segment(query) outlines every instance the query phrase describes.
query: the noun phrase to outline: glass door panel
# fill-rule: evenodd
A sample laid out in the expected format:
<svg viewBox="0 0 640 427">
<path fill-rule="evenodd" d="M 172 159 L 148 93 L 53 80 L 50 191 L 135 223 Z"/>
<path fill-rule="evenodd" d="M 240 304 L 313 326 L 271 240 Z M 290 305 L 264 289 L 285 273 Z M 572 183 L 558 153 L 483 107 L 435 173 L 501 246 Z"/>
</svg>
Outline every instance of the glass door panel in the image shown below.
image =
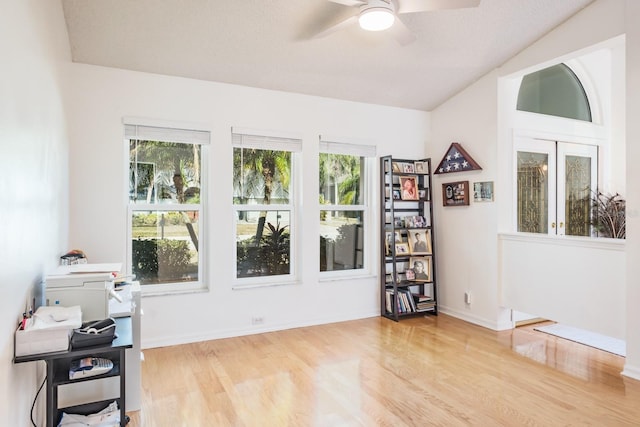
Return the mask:
<svg viewBox="0 0 640 427">
<path fill-rule="evenodd" d="M 518 232 L 543 233 L 548 233 L 548 207 L 549 199 L 548 176 L 548 167 L 549 155 L 542 153 L 522 152 L 518 152 L 517 157 L 518 162 L 517 177 L 517 186 L 518 192 L 517 206 Z"/>
<path fill-rule="evenodd" d="M 555 141 L 551 141 L 527 138 L 518 138 L 515 142 L 515 160 L 517 169 L 515 178 L 516 194 L 516 216 L 515 220 L 518 232 L 549 234 L 556 234 L 555 212 L 556 206 Z"/>
<path fill-rule="evenodd" d="M 558 197 L 559 202 L 558 211 L 558 234 L 562 235 L 583 236 L 591 236 L 590 220 L 591 216 L 591 196 L 596 191 L 597 183 L 597 147 L 570 143 L 558 142 L 558 176 L 565 178 L 559 180 Z"/>
</svg>

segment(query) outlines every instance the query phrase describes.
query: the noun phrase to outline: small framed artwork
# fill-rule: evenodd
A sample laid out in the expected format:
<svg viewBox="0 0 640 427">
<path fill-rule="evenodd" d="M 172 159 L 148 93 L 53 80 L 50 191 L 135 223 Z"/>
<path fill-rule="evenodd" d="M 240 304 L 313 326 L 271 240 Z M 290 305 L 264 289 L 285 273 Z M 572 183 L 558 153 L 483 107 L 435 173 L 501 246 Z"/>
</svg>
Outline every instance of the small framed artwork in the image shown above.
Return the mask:
<svg viewBox="0 0 640 427">
<path fill-rule="evenodd" d="M 407 280 L 411 281 L 415 280 L 415 271 L 411 268 L 409 268 L 405 270 L 405 275 Z"/>
<path fill-rule="evenodd" d="M 415 173 L 415 168 L 413 163 L 403 163 L 403 172 L 406 173 Z"/>
<path fill-rule="evenodd" d="M 392 169 L 394 173 L 398 173 L 402 172 L 402 164 L 398 162 L 392 162 Z"/>
<path fill-rule="evenodd" d="M 427 162 L 417 161 L 415 162 L 414 163 L 415 173 L 420 174 L 425 174 L 428 172 Z"/>
<path fill-rule="evenodd" d="M 469 205 L 469 181 L 460 181 L 456 182 L 444 183 L 442 184 L 443 206 L 462 206 Z"/>
<path fill-rule="evenodd" d="M 409 255 L 410 254 L 409 249 L 409 247 L 407 243 L 400 243 L 396 242 L 395 245 L 395 252 L 397 256 Z"/>
<path fill-rule="evenodd" d="M 426 200 L 426 190 L 422 189 L 421 189 L 419 190 L 418 191 L 418 196 L 420 200 Z"/>
<path fill-rule="evenodd" d="M 411 255 L 427 255 L 432 253 L 431 244 L 431 237 L 430 230 L 426 229 L 418 230 L 420 229 L 415 229 L 411 230 L 408 230 L 408 242 Z"/>
<path fill-rule="evenodd" d="M 474 202 L 492 202 L 494 199 L 493 181 L 489 181 L 485 182 L 474 182 Z"/>
<path fill-rule="evenodd" d="M 431 273 L 432 269 L 431 264 L 431 257 L 411 257 L 409 263 L 409 268 L 413 269 L 415 276 L 415 281 L 426 282 L 431 282 Z"/>
<path fill-rule="evenodd" d="M 393 189 L 392 191 L 393 199 L 396 200 L 400 200 L 401 198 L 401 194 L 399 189 Z"/>
<path fill-rule="evenodd" d="M 419 200 L 419 197 L 417 185 L 417 176 L 408 176 L 406 177 L 400 177 L 401 195 L 401 200 Z"/>
<path fill-rule="evenodd" d="M 391 255 L 392 239 L 392 233 L 390 232 L 385 232 L 385 254 L 386 256 L 390 256 Z"/>
</svg>

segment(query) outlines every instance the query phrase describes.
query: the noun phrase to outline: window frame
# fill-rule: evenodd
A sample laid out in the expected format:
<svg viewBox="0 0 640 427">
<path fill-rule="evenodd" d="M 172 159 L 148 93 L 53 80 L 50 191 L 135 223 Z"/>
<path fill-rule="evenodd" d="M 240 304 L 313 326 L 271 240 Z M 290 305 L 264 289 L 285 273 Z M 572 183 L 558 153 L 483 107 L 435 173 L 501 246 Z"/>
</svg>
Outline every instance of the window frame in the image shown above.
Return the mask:
<svg viewBox="0 0 640 427">
<path fill-rule="evenodd" d="M 364 174 L 361 170 L 361 184 L 363 188 L 361 199 L 361 204 L 355 205 L 327 204 L 320 204 L 318 196 L 318 208 L 316 212 L 319 226 L 321 222 L 320 218 L 323 211 L 349 211 L 362 212 L 363 232 L 363 239 L 362 246 L 364 250 L 362 260 L 363 268 L 353 269 L 324 271 L 320 271 L 320 253 L 318 253 L 318 270 L 320 281 L 329 281 L 359 277 L 367 277 L 373 275 L 373 256 L 378 253 L 374 249 L 367 250 L 367 241 L 375 242 L 376 238 L 373 234 L 375 228 L 373 223 L 374 219 L 373 203 L 374 187 L 374 172 L 377 164 L 376 159 L 376 146 L 367 141 L 345 141 L 345 139 L 320 135 L 319 140 L 318 158 L 316 164 L 318 174 L 319 174 L 320 158 L 320 153 L 348 155 L 362 157 L 363 161 Z M 319 248 L 320 235 L 318 232 L 317 243 Z M 321 190 L 318 184 L 318 192 Z"/>
<path fill-rule="evenodd" d="M 208 169 L 209 149 L 211 134 L 209 127 L 202 124 L 160 120 L 132 117 L 124 117 L 123 122 L 123 140 L 126 177 L 124 181 L 125 191 L 125 201 L 127 208 L 126 264 L 126 275 L 132 275 L 133 237 L 132 219 L 135 212 L 164 211 L 174 212 L 178 211 L 198 211 L 198 280 L 190 282 L 174 282 L 158 284 L 148 284 L 141 286 L 142 295 L 164 295 L 209 291 L 209 269 L 205 261 L 208 255 L 207 228 L 207 197 L 209 182 Z M 200 204 L 173 204 L 131 203 L 129 196 L 130 144 L 131 140 L 154 141 L 200 145 Z"/>
<path fill-rule="evenodd" d="M 596 237 L 592 228 L 589 236 L 566 235 L 566 214 L 564 206 L 566 195 L 566 185 L 564 164 L 566 155 L 578 155 L 582 157 L 591 159 L 591 193 L 597 191 L 600 174 L 599 146 L 591 141 L 570 142 L 566 141 L 519 135 L 515 135 L 514 139 L 513 152 L 513 184 L 514 194 L 512 211 L 513 217 L 513 232 L 521 234 L 530 234 L 554 236 L 583 237 Z M 518 156 L 519 152 L 529 152 L 548 155 L 547 183 L 548 187 L 547 233 L 535 233 L 519 231 L 518 214 Z"/>
<path fill-rule="evenodd" d="M 231 160 L 233 164 L 233 153 L 236 148 L 253 148 L 261 150 L 273 150 L 289 152 L 291 157 L 289 199 L 287 204 L 237 204 L 232 200 L 231 204 L 232 210 L 232 219 L 234 234 L 233 247 L 234 271 L 232 281 L 232 289 L 240 289 L 258 287 L 298 284 L 300 271 L 297 264 L 299 243 L 300 237 L 297 232 L 300 212 L 299 195 L 299 185 L 301 174 L 299 167 L 302 154 L 302 137 L 296 133 L 286 132 L 261 130 L 237 127 L 232 127 L 231 131 L 232 143 L 232 156 Z M 289 273 L 281 275 L 270 275 L 251 277 L 238 277 L 237 272 L 238 261 L 237 252 L 237 232 L 239 212 L 254 212 L 257 211 L 289 211 Z"/>
</svg>

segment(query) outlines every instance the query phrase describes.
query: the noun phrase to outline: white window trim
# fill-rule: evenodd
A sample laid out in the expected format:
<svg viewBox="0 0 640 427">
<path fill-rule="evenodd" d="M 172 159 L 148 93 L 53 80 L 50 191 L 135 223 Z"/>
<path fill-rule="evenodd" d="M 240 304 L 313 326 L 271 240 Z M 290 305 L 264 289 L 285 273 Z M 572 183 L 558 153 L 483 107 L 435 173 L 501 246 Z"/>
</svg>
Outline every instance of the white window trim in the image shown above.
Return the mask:
<svg viewBox="0 0 640 427">
<path fill-rule="evenodd" d="M 198 238 L 198 264 L 199 268 L 198 281 L 193 282 L 171 283 L 152 285 L 145 285 L 141 287 L 142 296 L 158 296 L 209 291 L 209 269 L 206 262 L 209 245 L 206 238 L 207 222 L 207 188 L 209 184 L 208 169 L 208 150 L 211 132 L 209 127 L 202 124 L 133 117 L 124 117 L 122 121 L 123 125 L 123 146 L 125 170 L 124 189 L 123 193 L 127 210 L 126 275 L 132 275 L 132 216 L 134 212 L 143 211 L 182 211 L 195 210 L 199 211 Z M 129 165 L 130 161 L 129 142 L 133 139 L 149 139 L 167 142 L 178 142 L 188 144 L 197 144 L 201 145 L 200 179 L 201 191 L 199 205 L 187 204 L 131 204 L 128 197 L 129 189 Z"/>
<path fill-rule="evenodd" d="M 358 140 L 351 138 L 343 138 L 324 135 L 319 135 L 319 153 L 324 153 L 350 155 L 364 157 L 365 172 L 363 177 L 365 189 L 363 196 L 363 204 L 357 205 L 322 205 L 318 203 L 318 219 L 321 211 L 362 211 L 364 226 L 363 234 L 364 238 L 363 245 L 365 249 L 363 259 L 363 268 L 346 270 L 322 271 L 318 270 L 320 282 L 333 282 L 338 280 L 373 277 L 373 263 L 375 250 L 369 249 L 375 246 L 367 244 L 367 240 L 375 241 L 374 232 L 373 191 L 374 187 L 373 181 L 376 164 L 376 146 L 371 144 L 371 141 Z"/>
<path fill-rule="evenodd" d="M 296 133 L 279 131 L 253 129 L 233 126 L 231 130 L 232 136 L 232 148 L 252 148 L 264 150 L 270 150 L 286 151 L 291 153 L 291 176 L 292 182 L 288 204 L 263 204 L 239 205 L 232 203 L 232 223 L 234 227 L 234 237 L 237 229 L 238 211 L 288 211 L 290 221 L 289 225 L 290 241 L 290 274 L 282 275 L 251 277 L 241 278 L 237 277 L 237 242 L 233 240 L 234 270 L 232 282 L 232 290 L 299 284 L 300 269 L 297 263 L 300 237 L 297 231 L 301 209 L 298 200 L 298 195 L 300 191 L 301 171 L 299 166 L 302 149 L 302 137 Z"/>
</svg>

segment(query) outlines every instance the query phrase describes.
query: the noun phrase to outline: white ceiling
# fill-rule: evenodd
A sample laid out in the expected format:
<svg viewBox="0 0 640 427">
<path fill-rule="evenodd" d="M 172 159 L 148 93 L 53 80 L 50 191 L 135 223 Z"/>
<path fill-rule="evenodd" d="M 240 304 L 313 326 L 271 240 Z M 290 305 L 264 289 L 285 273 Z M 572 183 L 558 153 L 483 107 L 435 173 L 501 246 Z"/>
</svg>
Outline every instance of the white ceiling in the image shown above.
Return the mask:
<svg viewBox="0 0 640 427">
<path fill-rule="evenodd" d="M 500 65 L 594 0 L 484 0 L 475 8 L 404 14 L 401 18 L 418 40 L 402 47 L 387 33 L 371 33 L 352 27 L 318 39 L 311 36 L 339 18 L 353 14 L 356 9 L 321 0 L 62 0 L 74 62 L 243 85 L 354 101 L 430 111 L 486 73 Z"/>
</svg>

